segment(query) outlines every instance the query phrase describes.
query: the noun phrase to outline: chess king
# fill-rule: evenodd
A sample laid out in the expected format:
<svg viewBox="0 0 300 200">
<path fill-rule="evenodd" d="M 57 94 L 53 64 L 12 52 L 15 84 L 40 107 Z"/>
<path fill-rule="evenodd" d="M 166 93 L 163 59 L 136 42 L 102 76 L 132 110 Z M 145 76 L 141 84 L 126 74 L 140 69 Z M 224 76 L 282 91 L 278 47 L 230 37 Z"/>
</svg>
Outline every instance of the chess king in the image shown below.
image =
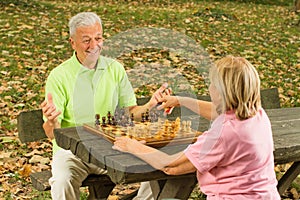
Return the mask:
<svg viewBox="0 0 300 200">
<path fill-rule="evenodd" d="M 123 66 L 116 60 L 106 57 L 100 55 L 103 44 L 103 32 L 101 19 L 95 13 L 89 12 L 82 12 L 72 17 L 69 22 L 70 44 L 74 51 L 73 55 L 67 60 L 52 70 L 48 77 L 45 88 L 46 96 L 45 100 L 41 105 L 45 123 L 44 121 L 43 127 L 47 136 L 52 140 L 53 148 L 52 176 L 49 181 L 51 186 L 51 193 L 52 199 L 79 199 L 80 195 L 79 188 L 83 180 L 90 174 L 98 174 L 105 173 L 105 170 L 98 167 L 92 164 L 83 162 L 70 152 L 57 146 L 54 136 L 53 131 L 56 128 L 77 126 L 83 123 L 91 121 L 97 113 L 101 116 L 106 115 L 108 111 L 114 112 L 117 106 L 126 108 L 135 116 L 139 116 L 147 110 L 151 110 L 158 102 L 158 98 L 164 95 L 162 91 L 167 91 L 167 84 L 163 84 L 153 95 L 149 101 L 145 105 L 139 106 L 136 103 L 136 98 Z M 141 199 L 148 199 L 141 193 L 139 193 Z"/>
</svg>

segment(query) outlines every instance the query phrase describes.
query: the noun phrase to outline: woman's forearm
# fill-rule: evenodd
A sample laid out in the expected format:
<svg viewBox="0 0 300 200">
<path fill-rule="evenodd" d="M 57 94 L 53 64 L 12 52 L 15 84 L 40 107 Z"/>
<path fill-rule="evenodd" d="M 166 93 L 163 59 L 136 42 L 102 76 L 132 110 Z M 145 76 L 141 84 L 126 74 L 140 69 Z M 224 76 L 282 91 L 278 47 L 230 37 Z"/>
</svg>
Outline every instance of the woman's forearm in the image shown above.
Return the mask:
<svg viewBox="0 0 300 200">
<path fill-rule="evenodd" d="M 212 102 L 205 101 L 192 98 L 188 97 L 178 97 L 178 99 L 180 106 L 183 106 L 187 108 L 201 116 L 209 120 L 215 119 L 217 116 L 217 114 L 213 105 Z"/>
<path fill-rule="evenodd" d="M 174 155 L 169 155 L 163 152 L 151 147 L 145 145 L 139 141 L 125 137 L 117 137 L 115 142 L 114 143 L 113 149 L 114 149 L 125 152 L 130 153 L 143 160 L 149 164 L 156 169 L 162 170 L 165 167 L 176 161 L 176 159 L 181 156 L 176 154 Z"/>
<path fill-rule="evenodd" d="M 165 153 L 154 148 L 144 145 L 140 143 L 140 145 L 137 145 L 136 148 L 135 148 L 129 152 L 148 163 L 149 164 L 156 169 L 162 170 L 162 169 L 171 164 L 179 158 L 180 156 L 179 154 L 171 155 Z"/>
</svg>

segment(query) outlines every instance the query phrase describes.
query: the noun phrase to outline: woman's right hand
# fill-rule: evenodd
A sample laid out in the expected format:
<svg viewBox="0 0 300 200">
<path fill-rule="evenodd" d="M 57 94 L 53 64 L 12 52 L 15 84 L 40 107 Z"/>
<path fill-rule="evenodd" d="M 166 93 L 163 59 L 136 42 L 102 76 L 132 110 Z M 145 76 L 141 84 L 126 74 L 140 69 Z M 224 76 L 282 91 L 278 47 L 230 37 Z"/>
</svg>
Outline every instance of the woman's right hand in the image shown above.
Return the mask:
<svg viewBox="0 0 300 200">
<path fill-rule="evenodd" d="M 161 100 L 163 103 L 159 106 L 157 108 L 158 110 L 165 109 L 165 113 L 167 114 L 171 114 L 171 113 L 174 108 L 174 107 L 179 106 L 179 101 L 177 96 L 165 95 Z"/>
</svg>

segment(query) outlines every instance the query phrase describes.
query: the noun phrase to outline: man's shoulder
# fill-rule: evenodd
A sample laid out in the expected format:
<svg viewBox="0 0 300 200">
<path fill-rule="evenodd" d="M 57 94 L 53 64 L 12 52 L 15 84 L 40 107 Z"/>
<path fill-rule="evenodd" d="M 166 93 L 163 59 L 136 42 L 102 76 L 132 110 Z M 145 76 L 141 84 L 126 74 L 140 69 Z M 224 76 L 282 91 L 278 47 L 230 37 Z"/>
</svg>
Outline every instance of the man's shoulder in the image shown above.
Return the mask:
<svg viewBox="0 0 300 200">
<path fill-rule="evenodd" d="M 51 74 L 69 73 L 69 71 L 72 67 L 73 63 L 73 59 L 71 58 L 70 58 L 66 60 L 56 67 L 52 69 Z"/>
<path fill-rule="evenodd" d="M 124 68 L 122 64 L 118 61 L 116 59 L 104 56 L 100 56 L 100 68 L 107 68 L 122 69 Z"/>
<path fill-rule="evenodd" d="M 73 58 L 70 58 L 51 70 L 51 71 L 48 77 L 48 80 L 53 80 L 53 79 L 57 81 L 62 82 L 66 80 L 70 81 L 73 77 L 77 77 L 75 76 L 76 72 L 76 69 L 74 69 L 74 65 L 72 59 Z"/>
</svg>

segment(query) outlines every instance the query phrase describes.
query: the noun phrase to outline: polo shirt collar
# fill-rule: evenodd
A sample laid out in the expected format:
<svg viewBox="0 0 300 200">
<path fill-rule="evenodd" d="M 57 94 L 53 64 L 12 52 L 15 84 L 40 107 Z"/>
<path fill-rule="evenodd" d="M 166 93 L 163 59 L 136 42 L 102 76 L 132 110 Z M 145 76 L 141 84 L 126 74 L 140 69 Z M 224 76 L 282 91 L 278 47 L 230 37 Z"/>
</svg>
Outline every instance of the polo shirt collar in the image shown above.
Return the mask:
<svg viewBox="0 0 300 200">
<path fill-rule="evenodd" d="M 72 58 L 73 64 L 73 68 L 71 69 L 74 69 L 76 71 L 80 70 L 80 73 L 89 71 L 92 70 L 88 68 L 83 66 L 78 60 L 76 54 L 76 53 L 74 50 L 71 60 Z M 107 63 L 105 61 L 104 57 L 100 55 L 97 63 L 96 69 L 97 71 L 100 70 L 105 70 L 107 67 Z"/>
</svg>

